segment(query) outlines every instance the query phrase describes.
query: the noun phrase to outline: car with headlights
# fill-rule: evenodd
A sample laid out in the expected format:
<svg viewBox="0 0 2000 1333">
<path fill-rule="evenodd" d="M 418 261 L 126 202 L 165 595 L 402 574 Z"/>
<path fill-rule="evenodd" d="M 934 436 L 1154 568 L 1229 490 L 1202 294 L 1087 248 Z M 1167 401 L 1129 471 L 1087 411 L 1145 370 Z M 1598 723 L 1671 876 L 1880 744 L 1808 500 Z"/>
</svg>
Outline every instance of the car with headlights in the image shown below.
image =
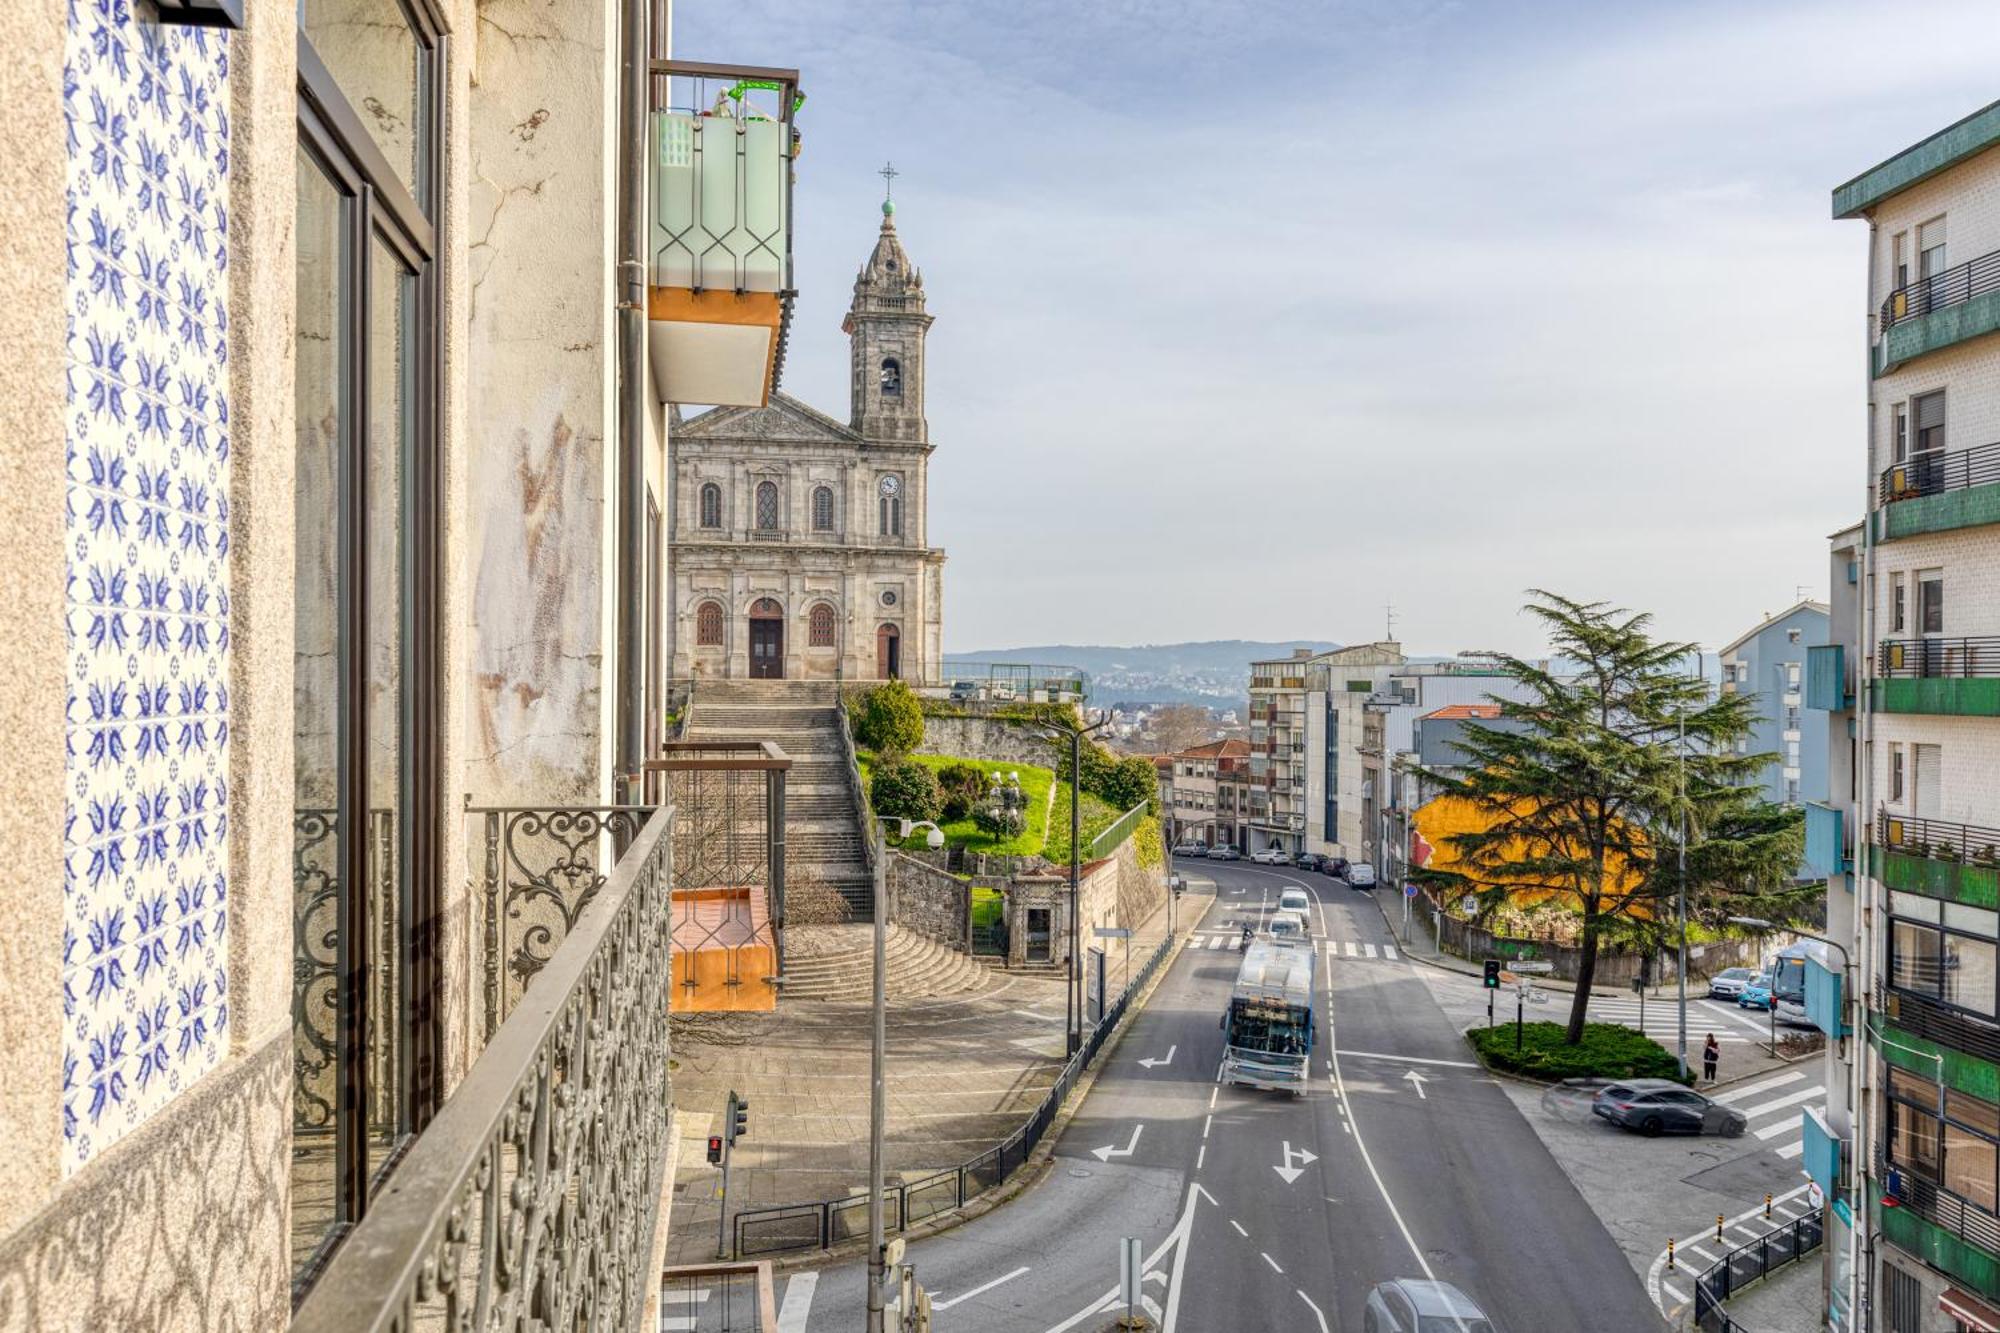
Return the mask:
<svg viewBox="0 0 2000 1333">
<path fill-rule="evenodd" d="M 1744 967 L 1730 967 L 1710 977 L 1708 994 L 1712 998 L 1736 1000 L 1756 975 L 1751 969 Z"/>
<path fill-rule="evenodd" d="M 1772 980 L 1768 974 L 1759 974 L 1744 986 L 1736 998 L 1736 1002 L 1741 1008 L 1760 1010 L 1769 1010 L 1774 1003 L 1772 987 Z"/>
<path fill-rule="evenodd" d="M 1667 1079 L 1643 1078 L 1617 1081 L 1599 1090 L 1593 1099 L 1592 1114 L 1619 1127 L 1650 1136 L 1666 1133 L 1711 1134 L 1734 1138 L 1741 1135 L 1748 1123 L 1746 1114 Z"/>
<path fill-rule="evenodd" d="M 1363 1333 L 1496 1333 L 1494 1326 L 1473 1300 L 1451 1284 L 1439 1280 L 1403 1278 L 1382 1283 L 1371 1289 L 1364 1306 Z"/>
</svg>

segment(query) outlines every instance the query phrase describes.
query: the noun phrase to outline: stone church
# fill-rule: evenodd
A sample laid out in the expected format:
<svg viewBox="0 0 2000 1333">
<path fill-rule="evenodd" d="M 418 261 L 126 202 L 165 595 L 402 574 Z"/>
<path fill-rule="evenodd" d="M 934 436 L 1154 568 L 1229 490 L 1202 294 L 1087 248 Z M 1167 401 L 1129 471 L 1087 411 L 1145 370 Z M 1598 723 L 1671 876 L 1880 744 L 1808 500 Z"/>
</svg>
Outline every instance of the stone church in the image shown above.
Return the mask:
<svg viewBox="0 0 2000 1333">
<path fill-rule="evenodd" d="M 885 202 L 879 237 L 857 280 L 843 327 L 851 342 L 851 411 L 845 424 L 779 392 L 765 406 L 717 408 L 675 426 L 672 434 L 671 603 L 675 677 L 939 680 L 943 551 L 928 545 L 926 476 L 930 445 L 924 411 L 926 312 L 922 279 L 897 238 L 891 203 Z"/>
</svg>

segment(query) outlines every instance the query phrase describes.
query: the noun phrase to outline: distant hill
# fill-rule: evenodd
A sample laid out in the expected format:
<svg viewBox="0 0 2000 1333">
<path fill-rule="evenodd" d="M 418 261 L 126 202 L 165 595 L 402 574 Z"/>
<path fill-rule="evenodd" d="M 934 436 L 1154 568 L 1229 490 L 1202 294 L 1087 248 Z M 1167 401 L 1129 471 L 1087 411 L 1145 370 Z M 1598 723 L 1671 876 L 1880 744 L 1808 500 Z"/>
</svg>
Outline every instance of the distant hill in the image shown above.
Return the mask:
<svg viewBox="0 0 2000 1333">
<path fill-rule="evenodd" d="M 1323 641 L 1280 641 L 1218 640 L 1155 645 L 1113 646 L 1054 644 L 946 654 L 946 672 L 954 662 L 1019 662 L 1077 667 L 1091 677 L 1093 699 L 1098 703 L 1127 702 L 1195 703 L 1224 708 L 1240 705 L 1248 696 L 1249 663 L 1254 660 L 1287 656 L 1300 647 L 1322 652 L 1340 645 Z"/>
</svg>

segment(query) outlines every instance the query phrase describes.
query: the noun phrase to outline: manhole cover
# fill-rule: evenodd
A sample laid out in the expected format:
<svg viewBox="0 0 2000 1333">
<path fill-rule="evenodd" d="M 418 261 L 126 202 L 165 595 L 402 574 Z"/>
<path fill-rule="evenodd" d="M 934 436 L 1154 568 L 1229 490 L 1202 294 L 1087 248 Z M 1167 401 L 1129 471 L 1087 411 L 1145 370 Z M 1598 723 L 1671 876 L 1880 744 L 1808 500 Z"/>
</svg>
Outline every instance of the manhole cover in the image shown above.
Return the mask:
<svg viewBox="0 0 2000 1333">
<path fill-rule="evenodd" d="M 1071 1168 L 1068 1174 L 1073 1177 L 1082 1178 L 1087 1178 L 1091 1174 L 1090 1170 L 1078 1168 Z"/>
</svg>

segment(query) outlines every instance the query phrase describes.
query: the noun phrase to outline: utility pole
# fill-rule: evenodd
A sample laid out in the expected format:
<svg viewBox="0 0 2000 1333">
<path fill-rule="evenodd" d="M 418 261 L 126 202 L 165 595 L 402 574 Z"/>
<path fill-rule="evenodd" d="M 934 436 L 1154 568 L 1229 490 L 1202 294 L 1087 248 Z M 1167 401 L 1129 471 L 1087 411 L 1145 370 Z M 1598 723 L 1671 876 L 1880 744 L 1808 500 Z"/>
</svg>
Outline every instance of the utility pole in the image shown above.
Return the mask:
<svg viewBox="0 0 2000 1333">
<path fill-rule="evenodd" d="M 1086 736 L 1093 735 L 1109 725 L 1110 717 L 1106 710 L 1096 723 L 1086 726 L 1072 724 L 1053 729 L 1069 738 L 1070 753 L 1071 814 L 1069 886 L 1069 984 L 1066 989 L 1067 1055 L 1074 1055 L 1081 1045 L 1082 979 L 1080 948 L 1080 811 L 1081 805 L 1080 766 L 1081 747 Z"/>
<path fill-rule="evenodd" d="M 873 950 L 869 1174 L 870 1194 L 868 1208 L 870 1242 L 869 1246 L 866 1333 L 885 1333 L 885 1233 L 883 1208 L 884 1174 L 886 1006 L 886 849 L 878 849 L 873 872 Z"/>
<path fill-rule="evenodd" d="M 1677 1064 L 1680 1077 L 1685 1081 L 1688 1071 L 1687 1044 L 1687 879 L 1686 854 L 1689 831 L 1685 764 L 1686 758 L 1686 736 L 1685 725 L 1686 703 L 1684 698 L 1679 717 L 1679 776 L 1680 834 L 1678 842 L 1677 906 L 1678 926 L 1677 973 Z M 1696 646 L 1697 682 L 1702 679 L 1701 650 Z"/>
</svg>

